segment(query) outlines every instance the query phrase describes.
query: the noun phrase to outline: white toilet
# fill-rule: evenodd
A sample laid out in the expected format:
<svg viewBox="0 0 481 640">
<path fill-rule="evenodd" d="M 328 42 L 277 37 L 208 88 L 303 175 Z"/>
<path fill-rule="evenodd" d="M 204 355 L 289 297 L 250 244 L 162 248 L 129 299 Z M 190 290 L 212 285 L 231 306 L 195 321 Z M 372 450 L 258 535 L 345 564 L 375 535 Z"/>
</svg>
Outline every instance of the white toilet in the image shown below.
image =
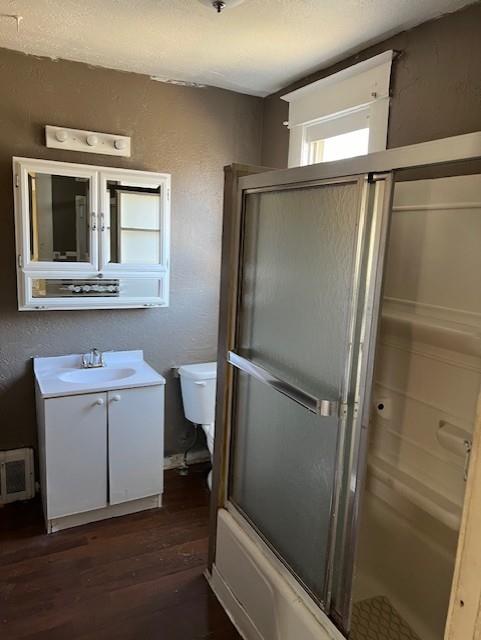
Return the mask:
<svg viewBox="0 0 481 640">
<path fill-rule="evenodd" d="M 215 416 L 216 372 L 217 362 L 210 362 L 187 365 L 183 365 L 179 369 L 184 410 L 186 418 L 197 425 L 201 425 L 205 433 L 208 448 L 212 459 L 215 428 L 214 426 Z M 211 487 L 211 478 L 212 472 L 210 472 L 207 481 L 210 490 Z"/>
</svg>

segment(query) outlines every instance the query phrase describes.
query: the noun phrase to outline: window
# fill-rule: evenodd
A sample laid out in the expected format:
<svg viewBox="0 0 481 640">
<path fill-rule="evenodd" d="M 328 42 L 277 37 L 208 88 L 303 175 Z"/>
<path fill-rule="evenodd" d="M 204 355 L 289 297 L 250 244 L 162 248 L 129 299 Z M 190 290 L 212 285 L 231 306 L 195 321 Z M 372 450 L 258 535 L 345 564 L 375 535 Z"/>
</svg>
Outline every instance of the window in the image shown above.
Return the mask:
<svg viewBox="0 0 481 640">
<path fill-rule="evenodd" d="M 360 129 L 322 139 L 312 141 L 309 146 L 309 164 L 332 161 L 367 154 L 369 142 L 369 127 Z"/>
<path fill-rule="evenodd" d="M 388 117 L 389 113 L 389 91 L 391 67 L 393 52 L 388 51 L 380 55 L 365 61 L 283 96 L 289 104 L 289 126 L 290 132 L 289 167 L 343 159 L 386 149 Z"/>
</svg>

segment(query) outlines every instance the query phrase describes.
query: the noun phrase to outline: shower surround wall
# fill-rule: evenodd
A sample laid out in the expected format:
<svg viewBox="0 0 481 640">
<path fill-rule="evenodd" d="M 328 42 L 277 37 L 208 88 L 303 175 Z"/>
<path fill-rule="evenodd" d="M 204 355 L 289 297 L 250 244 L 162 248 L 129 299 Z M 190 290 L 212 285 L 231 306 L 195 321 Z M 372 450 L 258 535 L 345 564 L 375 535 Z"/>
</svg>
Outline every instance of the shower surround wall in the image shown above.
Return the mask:
<svg viewBox="0 0 481 640">
<path fill-rule="evenodd" d="M 31 357 L 83 352 L 94 346 L 104 350 L 144 349 L 146 360 L 166 377 L 166 454 L 184 449 L 183 436 L 190 438 L 191 428 L 183 416 L 178 380 L 172 379 L 170 367 L 184 363 L 214 360 L 216 354 L 223 180 L 223 166 L 232 162 L 259 164 L 262 121 L 262 99 L 214 88 L 196 89 L 158 83 L 145 76 L 92 67 L 78 63 L 48 60 L 0 49 L 0 84 L 2 91 L 0 106 L 0 411 L 0 449 L 36 445 L 34 393 Z M 11 159 L 13 155 L 172 173 L 171 303 L 168 308 L 145 310 L 17 312 Z M 132 135 L 132 155 L 129 159 L 48 149 L 44 144 L 44 124 Z"/>
</svg>

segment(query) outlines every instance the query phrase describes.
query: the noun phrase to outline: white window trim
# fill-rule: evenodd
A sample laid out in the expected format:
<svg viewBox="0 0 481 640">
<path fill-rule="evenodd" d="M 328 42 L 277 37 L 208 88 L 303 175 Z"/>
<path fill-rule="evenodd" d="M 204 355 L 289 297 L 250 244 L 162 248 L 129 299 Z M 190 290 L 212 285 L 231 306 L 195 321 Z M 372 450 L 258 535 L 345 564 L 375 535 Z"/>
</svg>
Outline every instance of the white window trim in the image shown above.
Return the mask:
<svg viewBox="0 0 481 640">
<path fill-rule="evenodd" d="M 369 120 L 369 153 L 386 149 L 390 98 L 390 81 L 392 61 L 394 52 L 390 50 L 285 95 L 281 98 L 289 103 L 289 124 L 290 134 L 288 167 L 308 165 L 310 129 L 321 126 L 332 135 L 345 131 L 345 121 L 363 112 Z"/>
</svg>

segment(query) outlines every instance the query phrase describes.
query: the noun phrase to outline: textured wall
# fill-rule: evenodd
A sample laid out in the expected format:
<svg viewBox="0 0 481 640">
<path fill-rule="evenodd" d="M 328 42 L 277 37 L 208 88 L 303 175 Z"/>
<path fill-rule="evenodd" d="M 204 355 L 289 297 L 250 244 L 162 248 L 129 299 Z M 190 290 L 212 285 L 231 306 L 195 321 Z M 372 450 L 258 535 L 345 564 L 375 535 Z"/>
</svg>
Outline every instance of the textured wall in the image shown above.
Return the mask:
<svg viewBox="0 0 481 640">
<path fill-rule="evenodd" d="M 276 167 L 287 167 L 289 132 L 282 122 L 288 119 L 288 105 L 279 96 L 389 49 L 399 50 L 403 54 L 394 62 L 392 77 L 392 95 L 388 134 L 388 147 L 396 147 L 481 130 L 481 4 L 478 3 L 460 11 L 402 33 L 366 50 L 336 65 L 311 75 L 264 100 L 264 117 L 262 165 Z"/>
<path fill-rule="evenodd" d="M 166 400 L 166 453 L 182 449 L 182 436 L 190 434 L 191 427 L 183 419 L 178 381 L 171 378 L 170 367 L 187 362 L 206 361 L 215 358 L 216 346 L 223 179 L 223 166 L 232 162 L 259 164 L 262 117 L 262 99 L 217 89 L 193 89 L 158 83 L 144 76 L 90 67 L 82 64 L 41 59 L 0 49 L 0 268 L 0 449 L 35 444 L 35 414 L 31 356 L 84 352 L 94 345 L 102 349 L 144 349 L 147 361 L 167 377 Z M 148 310 L 17 312 L 11 159 L 12 155 L 167 172 L 172 173 L 172 237 L 171 304 L 169 308 Z M 46 124 L 118 133 L 132 136 L 133 155 L 130 159 L 46 149 L 42 127 Z"/>
</svg>

